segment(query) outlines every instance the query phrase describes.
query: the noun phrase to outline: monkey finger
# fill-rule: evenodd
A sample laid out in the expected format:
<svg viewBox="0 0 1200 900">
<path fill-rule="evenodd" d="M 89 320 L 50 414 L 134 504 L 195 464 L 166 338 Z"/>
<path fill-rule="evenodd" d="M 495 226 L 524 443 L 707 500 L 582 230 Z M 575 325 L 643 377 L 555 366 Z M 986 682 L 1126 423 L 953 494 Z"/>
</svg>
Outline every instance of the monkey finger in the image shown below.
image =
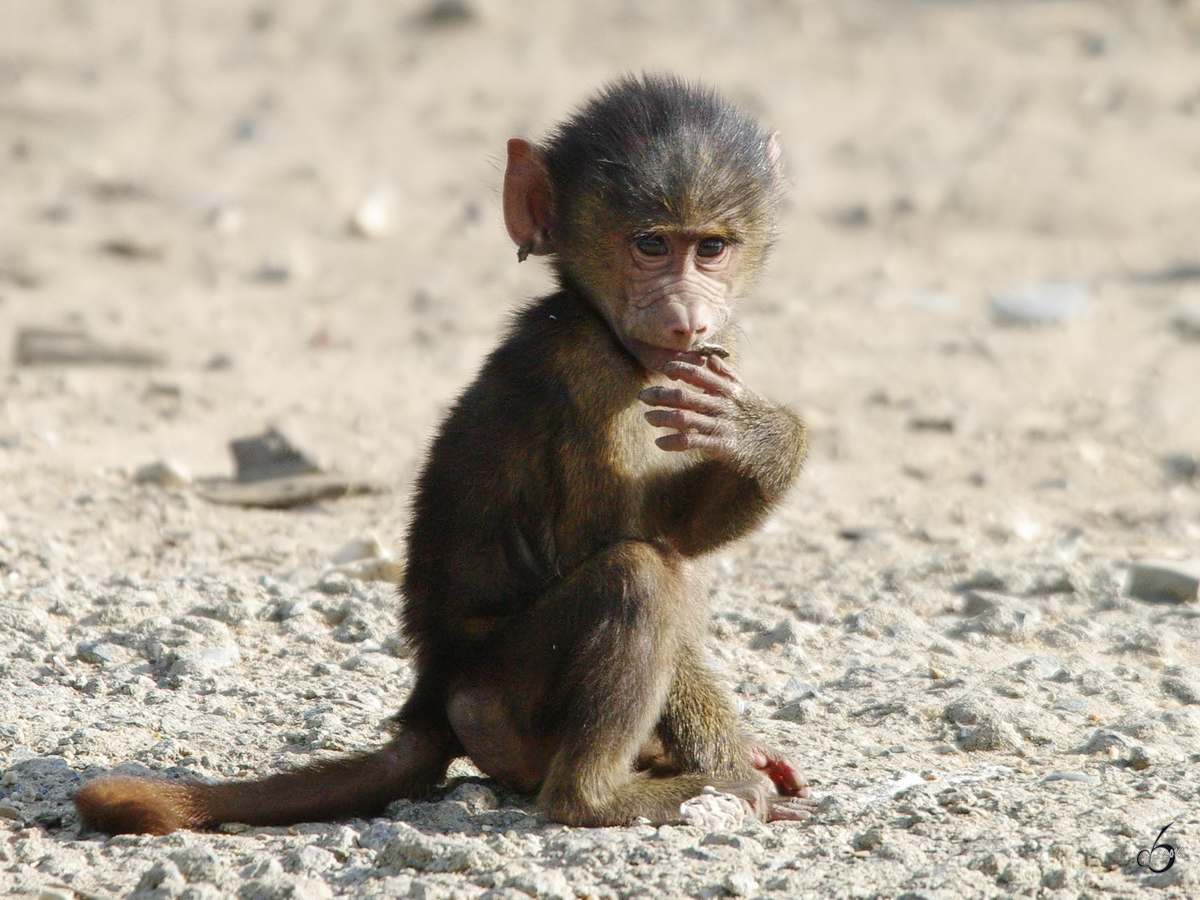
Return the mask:
<svg viewBox="0 0 1200 900">
<path fill-rule="evenodd" d="M 675 429 L 681 431 L 690 431 L 709 434 L 715 433 L 719 427 L 719 423 L 711 417 L 683 409 L 657 409 L 644 413 L 646 421 L 654 427 L 663 427 Z"/>
<path fill-rule="evenodd" d="M 733 396 L 741 389 L 741 383 L 731 372 L 719 373 L 708 367 L 699 367 L 673 360 L 662 367 L 661 372 L 673 380 L 679 380 L 698 388 L 709 394 L 727 396 Z"/>
<path fill-rule="evenodd" d="M 734 412 L 728 402 L 710 395 L 663 387 L 650 387 L 639 393 L 638 398 L 647 405 L 665 407 L 675 409 L 687 409 L 711 417 L 731 416 Z"/>
<path fill-rule="evenodd" d="M 737 457 L 732 451 L 728 441 L 714 436 L 693 432 L 677 432 L 661 436 L 655 440 L 656 445 L 661 449 L 674 452 L 697 450 L 703 452 L 711 458 L 719 460 L 733 460 Z"/>
</svg>

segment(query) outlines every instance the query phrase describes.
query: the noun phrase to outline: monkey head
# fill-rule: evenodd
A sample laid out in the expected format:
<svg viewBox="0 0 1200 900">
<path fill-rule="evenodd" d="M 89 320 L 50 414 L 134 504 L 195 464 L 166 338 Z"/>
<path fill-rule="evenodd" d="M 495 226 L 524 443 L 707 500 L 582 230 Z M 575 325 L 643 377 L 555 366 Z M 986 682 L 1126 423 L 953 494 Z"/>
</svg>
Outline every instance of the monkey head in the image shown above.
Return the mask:
<svg viewBox="0 0 1200 900">
<path fill-rule="evenodd" d="M 504 187 L 504 212 L 507 229 L 522 258 L 551 253 L 560 283 L 581 292 L 602 314 L 625 348 L 648 369 L 656 370 L 682 353 L 699 350 L 725 330 L 732 306 L 752 281 L 771 243 L 784 184 L 778 137 L 708 89 L 664 75 L 622 79 L 607 88 L 563 124 L 541 148 L 521 139 L 510 139 Z"/>
</svg>

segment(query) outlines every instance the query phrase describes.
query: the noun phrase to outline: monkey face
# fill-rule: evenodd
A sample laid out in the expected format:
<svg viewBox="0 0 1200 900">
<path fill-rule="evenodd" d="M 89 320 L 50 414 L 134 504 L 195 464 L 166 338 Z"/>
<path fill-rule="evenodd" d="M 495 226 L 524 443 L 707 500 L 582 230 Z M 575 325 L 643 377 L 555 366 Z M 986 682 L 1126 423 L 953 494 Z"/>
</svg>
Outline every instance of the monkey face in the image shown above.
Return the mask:
<svg viewBox="0 0 1200 900">
<path fill-rule="evenodd" d="M 666 230 L 638 231 L 629 237 L 614 239 L 615 291 L 601 299 L 602 311 L 625 347 L 648 369 L 655 370 L 684 353 L 694 352 L 721 334 L 729 319 L 731 298 L 742 259 L 742 246 L 720 229 L 695 231 Z"/>
</svg>

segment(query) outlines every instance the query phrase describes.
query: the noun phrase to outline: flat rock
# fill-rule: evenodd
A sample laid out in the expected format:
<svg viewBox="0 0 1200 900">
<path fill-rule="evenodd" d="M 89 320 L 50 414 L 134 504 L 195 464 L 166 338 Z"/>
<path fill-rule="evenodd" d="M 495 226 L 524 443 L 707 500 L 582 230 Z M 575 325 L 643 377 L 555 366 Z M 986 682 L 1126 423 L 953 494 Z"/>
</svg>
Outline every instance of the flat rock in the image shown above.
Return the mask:
<svg viewBox="0 0 1200 900">
<path fill-rule="evenodd" d="M 995 323 L 1003 325 L 1036 325 L 1059 324 L 1081 318 L 1088 310 L 1092 302 L 1088 291 L 1081 285 L 1071 282 L 1049 282 L 1013 287 L 996 293 L 989 297 L 989 304 Z"/>
<path fill-rule="evenodd" d="M 1200 599 L 1200 560 L 1177 561 L 1169 560 L 1142 560 L 1130 565 L 1125 591 L 1129 596 L 1152 602 L 1179 603 L 1192 603 Z"/>
<path fill-rule="evenodd" d="M 108 365 L 134 367 L 160 366 L 167 361 L 165 355 L 155 350 L 130 346 L 110 345 L 94 340 L 87 331 L 76 329 L 66 330 L 28 327 L 17 330 L 14 362 L 19 366 L 63 365 L 70 366 Z"/>
<path fill-rule="evenodd" d="M 221 477 L 197 480 L 196 493 L 205 500 L 218 504 L 275 509 L 283 509 L 307 505 L 324 500 L 381 492 L 382 487 L 368 482 L 335 475 L 313 474 L 243 483 Z"/>
</svg>

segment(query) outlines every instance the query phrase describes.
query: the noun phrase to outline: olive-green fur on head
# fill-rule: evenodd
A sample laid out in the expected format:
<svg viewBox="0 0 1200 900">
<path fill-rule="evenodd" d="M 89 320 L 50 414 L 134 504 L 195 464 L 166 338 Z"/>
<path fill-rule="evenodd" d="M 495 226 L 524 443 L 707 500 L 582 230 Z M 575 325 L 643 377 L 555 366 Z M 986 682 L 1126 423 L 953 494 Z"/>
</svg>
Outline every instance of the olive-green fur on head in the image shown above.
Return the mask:
<svg viewBox="0 0 1200 900">
<path fill-rule="evenodd" d="M 562 264 L 571 269 L 571 258 L 583 252 L 590 237 L 615 232 L 627 234 L 658 229 L 715 233 L 743 246 L 754 261 L 764 253 L 773 238 L 778 203 L 783 191 L 780 174 L 769 148 L 771 137 L 757 122 L 708 88 L 669 76 L 650 75 L 620 79 L 602 91 L 552 135 L 543 151 L 552 186 L 555 219 L 552 237 Z"/>
</svg>

